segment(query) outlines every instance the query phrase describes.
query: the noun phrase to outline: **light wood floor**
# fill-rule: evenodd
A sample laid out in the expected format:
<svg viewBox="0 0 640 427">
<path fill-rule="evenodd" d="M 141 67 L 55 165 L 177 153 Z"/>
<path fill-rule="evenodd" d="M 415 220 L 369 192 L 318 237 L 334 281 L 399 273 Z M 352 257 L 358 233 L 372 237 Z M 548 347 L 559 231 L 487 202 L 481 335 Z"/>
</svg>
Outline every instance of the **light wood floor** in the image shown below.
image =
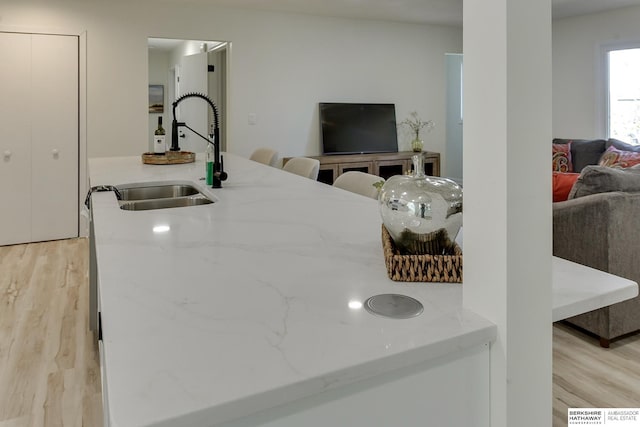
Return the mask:
<svg viewBox="0 0 640 427">
<path fill-rule="evenodd" d="M 86 238 L 0 247 L 0 427 L 78 426 L 97 427 L 102 426 L 102 416 L 99 363 L 92 335 L 88 330 L 88 246 Z"/>
<path fill-rule="evenodd" d="M 88 331 L 88 244 L 86 238 L 0 247 L 0 427 L 80 426 L 101 427 L 102 421 L 99 363 L 92 333 Z M 553 334 L 553 427 L 566 427 L 567 407 L 640 407 L 640 333 L 612 343 L 609 349 L 600 348 L 597 340 L 562 324 L 555 324 Z"/>
<path fill-rule="evenodd" d="M 612 341 L 609 349 L 600 348 L 598 339 L 577 331 L 568 325 L 555 324 L 553 335 L 553 427 L 567 426 L 567 408 L 601 407 L 640 408 L 640 334 L 638 333 L 616 341 Z"/>
</svg>

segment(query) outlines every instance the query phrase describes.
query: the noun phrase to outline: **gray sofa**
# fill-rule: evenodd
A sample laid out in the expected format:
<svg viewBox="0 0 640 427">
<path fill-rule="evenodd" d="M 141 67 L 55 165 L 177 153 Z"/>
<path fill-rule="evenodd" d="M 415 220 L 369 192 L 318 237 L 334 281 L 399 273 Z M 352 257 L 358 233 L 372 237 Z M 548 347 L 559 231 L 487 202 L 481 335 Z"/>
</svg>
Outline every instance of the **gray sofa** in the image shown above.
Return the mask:
<svg viewBox="0 0 640 427">
<path fill-rule="evenodd" d="M 615 143 L 617 148 L 625 148 L 618 142 L 598 140 L 573 143 L 572 149 L 575 171 L 582 173 L 570 191 L 569 200 L 553 203 L 553 255 L 633 280 L 640 283 L 640 178 L 640 165 L 625 170 L 592 165 L 597 163 L 598 151 Z M 568 322 L 599 337 L 601 346 L 608 347 L 612 339 L 640 330 L 640 296 L 632 299 L 567 319 Z M 633 151 L 640 151 L 640 147 L 628 146 Z M 554 140 L 554 143 L 561 143 L 568 140 Z M 574 148 L 579 151 L 575 155 Z"/>
</svg>

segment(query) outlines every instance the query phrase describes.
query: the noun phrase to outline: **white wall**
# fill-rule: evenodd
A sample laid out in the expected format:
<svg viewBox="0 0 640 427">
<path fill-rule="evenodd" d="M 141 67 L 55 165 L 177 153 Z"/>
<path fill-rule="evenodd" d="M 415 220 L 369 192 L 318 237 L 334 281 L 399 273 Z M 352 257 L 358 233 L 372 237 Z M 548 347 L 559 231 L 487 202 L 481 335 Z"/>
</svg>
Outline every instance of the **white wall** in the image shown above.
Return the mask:
<svg viewBox="0 0 640 427">
<path fill-rule="evenodd" d="M 462 182 L 463 174 L 463 140 L 462 103 L 462 70 L 463 54 L 449 54 L 446 56 L 447 76 L 447 93 L 446 142 L 446 163 L 447 177 L 453 178 Z"/>
<path fill-rule="evenodd" d="M 553 21 L 553 136 L 561 138 L 605 138 L 605 101 L 601 99 L 602 85 L 604 78 L 600 69 L 600 49 L 602 45 L 619 42 L 640 41 L 640 6 L 635 6 L 601 13 Z"/>
<path fill-rule="evenodd" d="M 58 29 L 62 32 L 87 32 L 88 70 L 88 157 L 136 155 L 148 150 L 147 67 L 147 36 L 158 37 L 231 41 L 228 105 L 228 151 L 248 156 L 257 146 L 272 146 L 283 156 L 320 154 L 317 102 L 336 101 L 390 102 L 396 104 L 398 122 L 416 109 L 424 119 L 434 119 L 437 128 L 425 137 L 426 149 L 444 153 L 445 149 L 445 52 L 461 52 L 462 34 L 460 27 L 432 26 L 229 9 L 202 5 L 194 6 L 174 5 L 143 0 L 132 2 L 84 2 L 69 0 L 53 2 L 30 0 L 4 0 L 0 28 L 25 30 Z M 247 120 L 248 113 L 256 113 L 257 125 L 249 126 Z M 409 139 L 400 141 L 400 149 L 409 149 Z"/>
<path fill-rule="evenodd" d="M 169 53 L 162 51 L 149 50 L 148 62 L 149 60 L 148 80 L 149 84 L 164 85 L 164 111 L 161 115 L 160 113 L 148 114 L 148 138 L 147 136 L 148 145 L 145 151 L 153 151 L 152 141 L 154 132 L 157 127 L 157 118 L 162 115 L 163 125 L 167 139 L 170 143 L 171 119 L 171 106 L 168 102 L 168 96 L 169 84 L 168 80 L 169 72 Z"/>
</svg>

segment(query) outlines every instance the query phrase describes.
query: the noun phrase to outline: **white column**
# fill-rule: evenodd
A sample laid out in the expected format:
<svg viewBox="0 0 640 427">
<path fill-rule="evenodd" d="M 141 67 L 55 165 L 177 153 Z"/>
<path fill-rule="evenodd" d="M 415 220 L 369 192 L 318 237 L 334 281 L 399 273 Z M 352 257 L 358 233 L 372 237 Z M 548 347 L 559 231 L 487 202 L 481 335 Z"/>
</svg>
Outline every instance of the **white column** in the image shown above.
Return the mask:
<svg viewBox="0 0 640 427">
<path fill-rule="evenodd" d="M 551 0 L 465 0 L 464 5 L 464 250 L 464 306 L 495 322 L 498 327 L 498 339 L 491 349 L 491 427 L 537 427 L 552 425 L 552 396 L 551 239 Z"/>
</svg>

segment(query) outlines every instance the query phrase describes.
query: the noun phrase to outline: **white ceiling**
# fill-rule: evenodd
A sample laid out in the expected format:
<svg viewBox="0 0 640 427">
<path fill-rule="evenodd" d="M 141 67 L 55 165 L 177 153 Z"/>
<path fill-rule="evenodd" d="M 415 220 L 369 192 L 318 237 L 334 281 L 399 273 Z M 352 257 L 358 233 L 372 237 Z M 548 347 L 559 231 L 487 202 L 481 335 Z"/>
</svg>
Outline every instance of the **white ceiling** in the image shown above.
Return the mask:
<svg viewBox="0 0 640 427">
<path fill-rule="evenodd" d="M 463 0 L 171 0 L 175 2 L 203 3 L 239 8 L 247 8 L 265 10 L 304 13 L 344 17 L 353 17 L 419 23 L 462 25 L 462 14 Z M 554 19 L 587 14 L 634 5 L 640 5 L 640 0 L 552 0 Z"/>
<path fill-rule="evenodd" d="M 607 10 L 630 6 L 635 6 L 640 5 L 640 0 L 552 0 L 553 8 L 553 18 L 555 19 L 588 14 L 592 13 L 601 12 Z"/>
</svg>

